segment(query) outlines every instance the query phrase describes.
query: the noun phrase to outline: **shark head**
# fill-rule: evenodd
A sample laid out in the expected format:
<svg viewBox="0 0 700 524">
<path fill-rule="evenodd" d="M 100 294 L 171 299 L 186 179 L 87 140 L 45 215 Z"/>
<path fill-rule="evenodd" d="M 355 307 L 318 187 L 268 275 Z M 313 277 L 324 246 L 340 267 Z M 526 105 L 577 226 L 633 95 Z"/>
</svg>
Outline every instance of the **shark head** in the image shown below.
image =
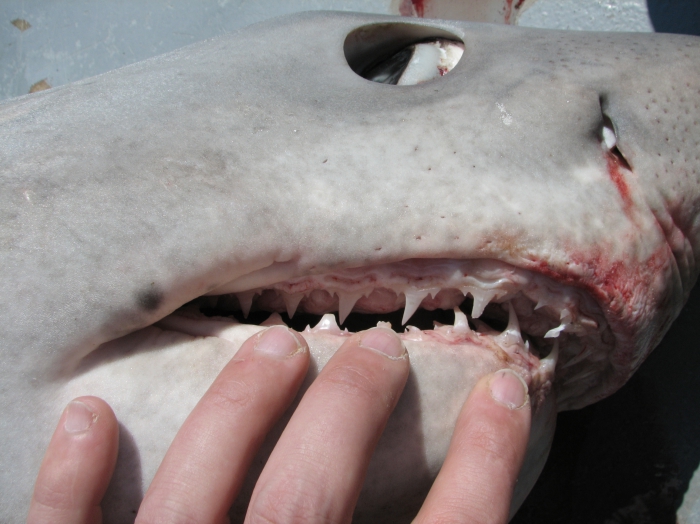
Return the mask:
<svg viewBox="0 0 700 524">
<path fill-rule="evenodd" d="M 1 345 L 0 449 L 9 466 L 0 471 L 0 521 L 22 521 L 43 451 L 63 405 L 75 395 L 95 394 L 109 401 L 121 423 L 120 461 L 105 504 L 107 521 L 129 521 L 176 430 L 217 373 L 245 339 L 261 328 L 253 320 L 269 324 L 317 315 L 305 332 L 315 361 L 309 381 L 346 337 L 329 311 L 361 330 L 369 318 L 401 329 L 412 360 L 412 377 L 375 453 L 356 516 L 376 522 L 377 508 L 393 508 L 392 522 L 411 513 L 441 466 L 459 408 L 478 377 L 507 365 L 528 381 L 535 414 L 529 452 L 513 507 L 523 500 L 546 459 L 557 410 L 578 408 L 611 394 L 627 380 L 669 328 L 697 278 L 700 247 L 700 38 L 665 35 L 574 33 L 452 22 L 408 20 L 347 14 L 315 13 L 278 19 L 74 84 L 0 104 L 0 169 Z M 359 75 L 409 45 L 438 39 L 458 43 L 464 54 L 450 73 L 416 85 L 385 85 Z M 250 485 L 232 512 L 243 512 Z M 260 453 L 270 452 L 275 433 Z"/>
</svg>

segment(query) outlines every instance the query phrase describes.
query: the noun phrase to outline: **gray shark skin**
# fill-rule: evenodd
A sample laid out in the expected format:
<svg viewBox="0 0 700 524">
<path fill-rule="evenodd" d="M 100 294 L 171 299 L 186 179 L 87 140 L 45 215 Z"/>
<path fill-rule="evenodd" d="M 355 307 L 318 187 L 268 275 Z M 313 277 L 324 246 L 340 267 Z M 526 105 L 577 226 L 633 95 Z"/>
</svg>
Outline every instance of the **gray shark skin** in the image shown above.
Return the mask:
<svg viewBox="0 0 700 524">
<path fill-rule="evenodd" d="M 93 393 L 109 401 L 121 423 L 120 462 L 105 503 L 106 522 L 129 522 L 178 426 L 237 347 L 260 327 L 172 312 L 198 297 L 248 291 L 309 276 L 418 260 L 489 261 L 548 280 L 552 289 L 568 289 L 594 308 L 596 346 L 563 331 L 554 376 L 529 376 L 535 415 L 529 453 L 512 507 L 517 509 L 546 460 L 557 410 L 581 407 L 611 394 L 624 383 L 666 333 L 697 279 L 700 243 L 700 38 L 665 35 L 574 33 L 452 22 L 408 20 L 347 14 L 314 13 L 274 20 L 90 79 L 0 105 L 0 424 L 0 521 L 23 521 L 39 463 L 60 411 L 71 397 Z M 356 513 L 357 520 L 399 522 L 410 513 L 440 467 L 458 409 L 477 378 L 511 362 L 503 354 L 409 342 L 413 376 L 376 452 Z M 347 63 L 360 63 L 367 48 L 443 36 L 465 42 L 465 56 L 447 76 L 415 86 L 384 86 L 359 77 Z M 337 347 L 342 337 L 317 332 L 308 334 L 316 373 Z M 242 512 L 253 478 L 234 508 L 234 517 Z M 184 318 L 206 328 L 169 328 Z M 261 456 L 275 443 L 272 434 Z"/>
</svg>

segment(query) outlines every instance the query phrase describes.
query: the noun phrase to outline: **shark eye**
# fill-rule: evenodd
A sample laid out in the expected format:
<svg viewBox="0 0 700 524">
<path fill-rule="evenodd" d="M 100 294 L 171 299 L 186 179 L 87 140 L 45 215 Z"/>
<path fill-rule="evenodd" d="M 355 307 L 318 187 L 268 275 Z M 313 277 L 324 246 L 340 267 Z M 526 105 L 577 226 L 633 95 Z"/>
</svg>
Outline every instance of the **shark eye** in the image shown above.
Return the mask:
<svg viewBox="0 0 700 524">
<path fill-rule="evenodd" d="M 600 129 L 599 136 L 602 143 L 607 150 L 611 151 L 617 147 L 617 135 L 616 131 L 615 126 L 610 117 L 603 111 L 602 114 L 602 125 Z"/>
<path fill-rule="evenodd" d="M 617 141 L 617 137 L 616 137 L 614 129 L 605 125 L 604 125 L 602 129 L 602 138 L 603 142 L 608 150 L 611 150 L 616 147 Z"/>
<path fill-rule="evenodd" d="M 463 43 L 440 39 L 430 42 L 423 42 L 406 47 L 387 59 L 372 66 L 361 74 L 364 78 L 376 82 L 394 85 L 414 85 L 446 75 L 457 65 L 464 51 Z"/>
<path fill-rule="evenodd" d="M 618 138 L 615 125 L 610 117 L 603 111 L 602 116 L 603 121 L 600 130 L 599 138 L 603 147 L 611 155 L 624 167 L 632 172 L 632 167 L 620 150 L 618 146 Z"/>
<path fill-rule="evenodd" d="M 446 75 L 457 65 L 465 51 L 465 46 L 459 37 L 440 28 L 408 23 L 394 23 L 392 24 L 375 24 L 358 28 L 353 31 L 345 38 L 344 51 L 349 66 L 354 72 L 365 79 L 384 84 L 406 86 L 419 84 Z"/>
</svg>

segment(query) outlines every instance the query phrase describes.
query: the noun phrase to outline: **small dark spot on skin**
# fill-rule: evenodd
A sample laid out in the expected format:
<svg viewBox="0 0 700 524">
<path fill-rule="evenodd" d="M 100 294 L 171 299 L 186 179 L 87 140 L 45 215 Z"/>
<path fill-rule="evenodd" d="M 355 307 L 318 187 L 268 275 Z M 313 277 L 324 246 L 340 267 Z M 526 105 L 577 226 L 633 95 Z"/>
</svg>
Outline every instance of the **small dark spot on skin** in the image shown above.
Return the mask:
<svg viewBox="0 0 700 524">
<path fill-rule="evenodd" d="M 414 239 L 419 240 L 421 240 L 422 237 L 420 236 L 418 236 Z"/>
<path fill-rule="evenodd" d="M 381 251 L 382 247 L 377 247 L 379 248 L 375 248 L 375 251 Z"/>
<path fill-rule="evenodd" d="M 433 169 L 430 167 L 428 167 L 428 171 L 431 171 Z"/>
<path fill-rule="evenodd" d="M 325 163 L 323 164 L 327 163 L 328 159 L 325 159 L 325 161 L 324 159 L 322 163 Z"/>
<path fill-rule="evenodd" d="M 442 219 L 443 219 L 446 217 L 444 216 L 439 217 Z"/>
<path fill-rule="evenodd" d="M 156 287 L 154 281 L 146 288 L 139 292 L 136 298 L 138 306 L 145 311 L 154 311 L 158 309 L 163 300 L 163 296 L 159 289 Z"/>
</svg>

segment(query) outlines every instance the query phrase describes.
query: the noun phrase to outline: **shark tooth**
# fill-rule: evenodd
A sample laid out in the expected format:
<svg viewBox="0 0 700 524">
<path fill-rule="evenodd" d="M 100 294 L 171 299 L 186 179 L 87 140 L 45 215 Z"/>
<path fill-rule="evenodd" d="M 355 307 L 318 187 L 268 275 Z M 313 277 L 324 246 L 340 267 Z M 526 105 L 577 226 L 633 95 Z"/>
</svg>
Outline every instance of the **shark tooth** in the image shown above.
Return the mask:
<svg viewBox="0 0 700 524">
<path fill-rule="evenodd" d="M 551 329 L 547 331 L 547 332 L 544 336 L 544 338 L 558 338 L 561 332 L 565 330 L 566 326 L 566 324 L 560 324 L 559 326 Z"/>
<path fill-rule="evenodd" d="M 423 331 L 418 328 L 414 326 L 409 325 L 405 327 L 404 335 L 406 339 L 410 340 L 419 341 L 423 341 Z"/>
<path fill-rule="evenodd" d="M 564 308 L 560 313 L 560 320 L 561 322 L 559 326 L 551 329 L 544 335 L 544 338 L 555 338 L 559 337 L 560 333 L 569 330 L 568 328 L 571 326 L 572 318 L 572 313 L 568 308 Z"/>
<path fill-rule="evenodd" d="M 345 320 L 352 310 L 355 304 L 365 293 L 365 291 L 351 293 L 336 291 L 335 293 L 339 299 L 339 307 L 338 311 L 339 317 L 339 323 L 343 324 Z"/>
<path fill-rule="evenodd" d="M 501 334 L 496 337 L 496 342 L 503 347 L 504 346 L 523 345 L 523 341 L 520 330 L 516 312 L 510 300 L 508 303 L 509 319 L 507 327 Z"/>
<path fill-rule="evenodd" d="M 336 321 L 335 315 L 332 313 L 327 313 L 322 316 L 319 322 L 315 327 L 310 330 L 312 332 L 318 332 L 322 331 L 327 332 L 334 334 L 339 334 L 343 333 L 340 329 Z"/>
<path fill-rule="evenodd" d="M 458 308 L 454 308 L 455 319 L 454 324 L 454 331 L 458 333 L 469 333 L 472 331 L 468 323 L 468 319 L 466 315 Z"/>
<path fill-rule="evenodd" d="M 298 293 L 290 294 L 282 292 L 282 296 L 286 307 L 286 310 L 290 319 L 293 318 L 294 315 L 300 302 L 304 297 L 303 293 Z"/>
<path fill-rule="evenodd" d="M 550 352 L 546 357 L 541 359 L 538 371 L 542 376 L 552 376 L 555 371 L 559 356 L 559 340 L 555 338 L 554 344 Z"/>
<path fill-rule="evenodd" d="M 485 308 L 496 295 L 498 291 L 492 290 L 485 290 L 471 286 L 467 286 L 461 289 L 462 293 L 466 295 L 467 293 L 471 294 L 473 298 L 472 317 L 474 319 L 479 318 L 483 312 Z"/>
<path fill-rule="evenodd" d="M 240 305 L 242 311 L 245 319 L 247 319 L 251 309 L 254 296 L 258 292 L 254 291 L 243 292 L 235 293 Z"/>
<path fill-rule="evenodd" d="M 402 325 L 405 325 L 407 321 L 411 318 L 420 305 L 423 300 L 430 292 L 429 290 L 419 290 L 414 289 L 412 290 L 404 290 L 405 304 L 404 314 L 402 320 Z"/>
</svg>

